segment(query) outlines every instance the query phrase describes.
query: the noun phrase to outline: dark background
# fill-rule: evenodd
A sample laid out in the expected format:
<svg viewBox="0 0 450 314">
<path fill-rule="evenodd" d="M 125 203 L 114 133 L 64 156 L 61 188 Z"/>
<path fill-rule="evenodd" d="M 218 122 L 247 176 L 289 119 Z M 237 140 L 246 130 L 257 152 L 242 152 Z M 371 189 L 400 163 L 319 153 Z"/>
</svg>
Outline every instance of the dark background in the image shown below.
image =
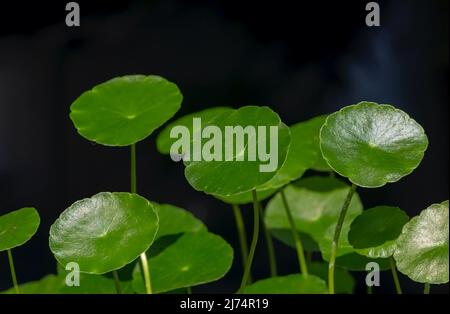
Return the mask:
<svg viewBox="0 0 450 314">
<path fill-rule="evenodd" d="M 161 75 L 178 84 L 184 95 L 182 107 L 177 116 L 212 106 L 270 105 L 289 124 L 334 111 L 344 106 L 366 100 L 392 104 L 406 111 L 424 127 L 429 138 L 430 146 L 419 168 L 399 182 L 377 189 L 361 189 L 360 194 L 366 207 L 382 204 L 397 205 L 413 216 L 430 204 L 448 199 L 449 178 L 448 107 L 448 1 L 378 1 L 381 7 L 381 27 L 366 27 L 366 1 L 275 1 L 271 2 L 225 1 L 78 1 L 81 8 L 81 28 L 70 28 L 65 25 L 65 2 L 0 3 L 0 214 L 26 206 L 35 206 L 43 219 L 38 233 L 31 241 L 13 251 L 19 282 L 36 280 L 55 269 L 55 262 L 48 248 L 48 231 L 51 224 L 63 210 L 76 200 L 104 191 L 129 191 L 129 150 L 95 145 L 78 136 L 68 116 L 70 103 L 84 91 L 99 83 L 116 76 L 136 73 Z M 194 288 L 194 292 L 231 292 L 237 290 L 241 274 L 240 258 L 234 222 L 230 208 L 215 199 L 193 190 L 184 178 L 182 166 L 159 154 L 155 148 L 155 134 L 138 144 L 138 192 L 152 201 L 171 203 L 190 210 L 207 224 L 211 231 L 221 235 L 236 248 L 234 267 L 220 282 Z M 280 274 L 295 273 L 298 268 L 294 251 L 275 241 Z M 262 237 L 256 253 L 253 271 L 255 279 L 268 277 L 267 255 Z M 6 254 L 0 254 L 0 290 L 11 286 Z M 382 293 L 394 291 L 390 274 L 382 275 L 382 286 L 374 291 Z M 421 293 L 422 287 L 401 275 L 405 292 Z M 244 212 L 247 225 L 251 230 L 251 211 L 245 208 Z M 432 291 L 448 292 L 448 286 L 432 286 Z M 357 292 L 364 292 L 362 274 Z"/>
</svg>

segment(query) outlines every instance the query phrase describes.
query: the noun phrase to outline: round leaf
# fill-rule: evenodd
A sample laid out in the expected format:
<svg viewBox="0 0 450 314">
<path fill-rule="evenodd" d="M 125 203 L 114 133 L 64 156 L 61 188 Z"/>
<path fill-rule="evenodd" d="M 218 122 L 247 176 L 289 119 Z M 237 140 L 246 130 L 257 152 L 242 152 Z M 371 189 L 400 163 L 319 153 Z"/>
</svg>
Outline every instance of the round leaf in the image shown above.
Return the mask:
<svg viewBox="0 0 450 314">
<path fill-rule="evenodd" d="M 397 263 L 398 270 L 417 282 L 435 284 L 447 283 L 449 280 L 449 202 L 446 201 L 440 204 L 434 204 L 421 212 L 420 215 L 413 218 L 404 226 L 402 233 L 397 241 L 397 247 L 394 256 Z"/>
<path fill-rule="evenodd" d="M 215 118 L 214 125 L 220 129 L 222 136 L 218 140 L 222 148 L 220 161 L 216 160 L 208 161 L 203 160 L 186 162 L 185 175 L 190 184 L 197 190 L 210 194 L 222 196 L 226 196 L 249 191 L 270 180 L 284 163 L 290 143 L 290 132 L 288 127 L 282 123 L 278 115 L 267 107 L 247 106 L 222 114 Z M 236 149 L 236 144 L 227 146 L 225 140 L 225 129 L 227 127 L 236 127 L 245 129 L 249 127 L 255 131 L 255 136 L 245 136 L 243 148 Z M 262 171 L 260 166 L 266 166 L 270 162 L 260 160 L 259 152 L 262 147 L 266 148 L 265 152 L 272 150 L 276 153 L 277 162 L 273 171 Z M 256 160 L 248 160 L 250 139 L 255 142 Z M 277 147 L 273 147 L 270 139 L 271 131 L 270 127 L 275 127 L 278 135 Z M 260 127 L 265 127 L 265 134 L 260 133 Z M 238 156 L 244 160 L 236 160 Z M 226 156 L 228 152 L 233 156 Z"/>
<path fill-rule="evenodd" d="M 350 271 L 366 271 L 366 267 L 369 262 L 376 262 L 379 266 L 380 270 L 386 270 L 390 269 L 390 264 L 389 259 L 385 258 L 372 258 L 364 256 L 354 252 L 337 257 L 336 260 L 336 266 L 343 268 Z"/>
<path fill-rule="evenodd" d="M 169 124 L 158 134 L 156 142 L 157 148 L 160 153 L 165 154 L 170 154 L 170 150 L 172 145 L 176 142 L 176 138 L 171 138 L 170 135 L 172 129 L 177 126 L 186 126 L 191 133 L 195 132 L 199 132 L 201 130 L 193 130 L 193 118 L 200 118 L 203 123 L 209 124 L 219 115 L 226 112 L 232 112 L 234 109 L 227 107 L 213 107 L 197 112 L 186 115 L 174 121 Z M 186 152 L 180 152 L 181 155 Z"/>
<path fill-rule="evenodd" d="M 158 228 L 158 217 L 150 202 L 136 194 L 120 192 L 111 193 L 103 192 L 92 197 L 78 201 L 64 211 L 51 227 L 50 232 L 49 246 L 59 263 L 65 265 L 70 262 L 78 262 L 81 272 L 100 274 L 118 269 L 131 262 L 143 252 L 147 250 L 152 243 Z"/>
<path fill-rule="evenodd" d="M 298 179 L 303 175 L 305 171 L 311 168 L 321 160 L 323 159 L 320 151 L 319 142 L 319 131 L 327 116 L 319 116 L 304 122 L 298 123 L 290 127 L 291 137 L 291 143 L 284 163 L 274 177 L 257 188 L 258 200 L 262 200 L 270 196 L 274 193 L 281 187 L 293 181 Z M 251 191 L 228 196 L 219 196 L 218 198 L 227 203 L 234 204 L 244 204 L 253 202 Z"/>
<path fill-rule="evenodd" d="M 412 172 L 420 164 L 428 144 L 427 138 L 422 127 L 404 112 L 389 105 L 380 105 L 369 102 L 362 102 L 356 105 L 348 106 L 333 114 L 329 115 L 320 132 L 320 144 L 323 155 L 329 166 L 339 174 L 348 178 L 357 185 L 370 188 L 382 186 L 390 182 L 395 182 Z"/>
<path fill-rule="evenodd" d="M 291 275 L 276 277 L 260 280 L 246 287 L 243 293 L 250 294 L 326 294 L 328 290 L 325 281 L 318 277 L 311 275 L 306 276 L 299 274 L 291 274 Z"/>
<path fill-rule="evenodd" d="M 40 223 L 40 218 L 38 212 L 33 208 L 23 208 L 4 215 L 0 217 L 0 251 L 8 250 L 26 243 L 36 232 Z"/>
<path fill-rule="evenodd" d="M 169 204 L 157 204 L 152 202 L 155 208 L 159 218 L 159 227 L 156 236 L 155 240 L 163 237 L 169 235 L 173 235 L 182 233 L 191 232 L 206 231 L 206 226 L 198 219 L 188 211 Z"/>
<path fill-rule="evenodd" d="M 174 115 L 179 109 L 182 100 L 182 96 L 177 86 L 163 78 L 158 76 L 131 75 L 112 79 L 96 86 L 91 90 L 83 93 L 71 106 L 70 118 L 81 136 L 97 143 L 110 146 L 127 146 L 135 143 L 145 138 Z"/>
<path fill-rule="evenodd" d="M 180 288 L 194 286 L 217 280 L 224 276 L 231 267 L 233 258 L 233 251 L 230 245 L 220 237 L 205 231 L 193 233 L 186 233 L 182 235 L 173 243 L 154 256 L 153 248 L 147 252 L 150 271 L 152 282 L 152 288 L 155 293 L 159 293 L 174 290 Z M 137 293 L 144 293 L 145 290 L 140 267 L 136 265 L 133 275 L 133 287 Z"/>
<path fill-rule="evenodd" d="M 400 234 L 404 225 L 408 222 L 409 218 L 407 214 L 398 207 L 382 206 L 378 206 L 365 211 L 352 222 L 348 236 L 349 243 L 356 249 L 357 253 L 374 258 L 386 258 L 391 256 L 395 250 L 395 241 Z"/>
<path fill-rule="evenodd" d="M 352 294 L 355 286 L 355 281 L 351 274 L 347 270 L 340 268 L 335 268 L 335 292 L 342 294 L 346 293 L 347 294 Z M 320 262 L 313 262 L 308 265 L 308 271 L 312 274 L 319 277 L 327 282 L 328 280 L 328 264 Z"/>
<path fill-rule="evenodd" d="M 50 274 L 37 281 L 30 282 L 19 285 L 19 289 L 21 294 L 59 294 L 61 288 L 65 286 L 64 278 L 62 278 L 52 274 Z M 4 294 L 17 294 L 14 287 L 0 293 Z"/>
<path fill-rule="evenodd" d="M 349 190 L 349 186 L 335 178 L 327 177 L 311 177 L 303 179 L 284 188 L 284 192 L 294 220 L 297 230 L 310 236 L 318 243 L 323 242 L 324 234 L 335 225 L 339 217 L 340 211 Z M 277 194 L 269 201 L 264 219 L 267 227 L 271 230 L 283 229 L 290 230 L 290 226 L 282 200 L 281 195 Z M 345 225 L 349 225 L 353 219 L 362 212 L 362 205 L 358 195 L 355 193 L 350 204 L 345 221 Z M 275 238 L 278 233 L 274 233 Z"/>
</svg>

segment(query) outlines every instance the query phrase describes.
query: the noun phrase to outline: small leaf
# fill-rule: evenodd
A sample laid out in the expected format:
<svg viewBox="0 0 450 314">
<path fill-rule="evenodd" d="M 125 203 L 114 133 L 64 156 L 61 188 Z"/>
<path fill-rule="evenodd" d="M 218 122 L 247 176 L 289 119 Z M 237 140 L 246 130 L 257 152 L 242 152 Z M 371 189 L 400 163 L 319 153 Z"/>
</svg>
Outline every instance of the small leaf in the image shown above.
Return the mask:
<svg viewBox="0 0 450 314">
<path fill-rule="evenodd" d="M 307 276 L 299 274 L 291 274 L 291 275 L 275 277 L 260 280 L 246 287 L 243 293 L 250 294 L 326 294 L 328 290 L 325 281 L 320 278 L 313 275 L 309 275 Z"/>
<path fill-rule="evenodd" d="M 165 154 L 170 154 L 170 150 L 173 143 L 175 143 L 177 139 L 170 137 L 171 130 L 177 126 L 182 126 L 187 127 L 191 134 L 196 131 L 197 132 L 202 130 L 193 130 L 193 118 L 200 118 L 203 124 L 208 124 L 212 121 L 219 115 L 226 112 L 232 112 L 234 109 L 227 107 L 213 107 L 197 112 L 186 115 L 172 122 L 165 127 L 158 135 L 156 141 L 157 148 L 160 153 Z M 180 152 L 181 154 L 185 152 Z M 191 136 L 194 137 L 195 135 Z"/>
<path fill-rule="evenodd" d="M 23 294 L 59 294 L 61 288 L 65 286 L 64 279 L 53 274 L 50 274 L 37 281 L 30 282 L 19 285 L 20 293 Z M 2 294 L 16 294 L 15 288 L 11 288 L 0 293 Z"/>
<path fill-rule="evenodd" d="M 408 222 L 409 218 L 407 214 L 398 207 L 382 206 L 378 206 L 365 211 L 352 222 L 348 236 L 349 243 L 356 249 L 357 253 L 374 258 L 386 258 L 391 256 L 395 250 L 395 241 L 400 234 L 404 225 Z"/>
<path fill-rule="evenodd" d="M 206 231 L 206 226 L 198 219 L 188 211 L 169 204 L 157 204 L 152 202 L 155 208 L 159 218 L 159 227 L 156 236 L 155 240 L 163 237 L 169 235 L 173 235 L 182 233 L 191 232 Z"/>
<path fill-rule="evenodd" d="M 214 281 L 219 279 L 227 273 L 231 266 L 233 258 L 233 251 L 230 245 L 220 237 L 211 233 L 204 231 L 193 233 L 186 233 L 182 235 L 174 242 L 164 248 L 161 252 L 157 252 L 156 256 L 152 256 L 153 252 L 153 248 L 147 252 L 148 260 L 152 283 L 153 292 L 158 293 L 170 291 L 180 288 L 194 286 Z M 141 293 L 145 292 L 140 266 L 136 265 L 133 275 L 133 287 L 136 292 Z M 156 247 L 165 237 L 158 240 L 155 244 Z"/>
<path fill-rule="evenodd" d="M 38 213 L 35 208 L 23 208 L 4 215 L 0 217 L 0 251 L 8 250 L 26 243 L 36 232 L 40 223 L 40 218 Z"/>
<path fill-rule="evenodd" d="M 109 146 L 126 146 L 136 143 L 150 135 L 154 130 L 163 124 L 179 110 L 182 99 L 182 95 L 176 85 L 159 76 L 130 75 L 115 78 L 103 83 L 84 93 L 71 105 L 70 117 L 81 136 L 97 143 Z"/>
<path fill-rule="evenodd" d="M 270 229 L 271 234 L 278 240 L 280 241 L 286 245 L 291 247 L 295 249 L 296 245 L 294 239 L 293 240 L 292 230 L 288 229 Z M 301 240 L 302 244 L 304 250 L 308 252 L 316 252 L 320 251 L 319 248 L 318 244 L 307 234 L 302 232 L 298 232 L 298 234 Z"/>
<path fill-rule="evenodd" d="M 421 162 L 428 144 L 427 138 L 422 127 L 404 112 L 389 105 L 380 105 L 369 102 L 362 102 L 356 105 L 348 106 L 335 113 L 329 115 L 321 130 L 320 137 L 320 143 L 323 156 L 331 168 L 357 185 L 370 188 L 379 187 L 391 182 L 396 182 L 413 171 Z"/>
<path fill-rule="evenodd" d="M 63 285 L 59 291 L 59 293 L 64 294 L 117 294 L 117 289 L 114 280 L 100 275 L 96 275 L 90 274 L 80 273 L 80 286 L 71 286 Z M 133 294 L 134 292 L 132 288 L 131 281 L 125 282 L 121 281 L 120 284 L 121 294 Z M 64 277 L 61 277 L 61 279 L 64 283 Z"/>
<path fill-rule="evenodd" d="M 350 187 L 337 179 L 329 177 L 311 177 L 303 179 L 284 188 L 284 192 L 297 229 L 299 231 L 307 234 L 318 243 L 323 242 L 324 234 L 333 228 L 337 222 L 341 208 Z M 279 229 L 290 230 L 290 226 L 282 200 L 281 195 L 277 194 L 269 201 L 264 219 L 268 230 Z M 352 220 L 362 212 L 362 205 L 358 195 L 354 194 L 345 221 L 345 225 L 349 226 Z M 328 242 L 330 247 L 332 242 Z M 278 236 L 275 232 L 274 237 Z"/>
<path fill-rule="evenodd" d="M 359 254 L 354 252 L 347 254 L 337 257 L 336 262 L 336 266 L 346 269 L 350 271 L 366 271 L 366 267 L 369 262 L 376 262 L 378 265 L 380 270 L 386 270 L 390 269 L 390 264 L 389 259 L 385 258 L 370 258 Z"/>
<path fill-rule="evenodd" d="M 433 204 L 421 212 L 420 215 L 413 218 L 404 226 L 402 233 L 397 241 L 397 247 L 394 256 L 397 263 L 398 270 L 417 282 L 435 284 L 447 283 L 449 280 L 449 204 L 448 200 L 439 204 Z"/>
<path fill-rule="evenodd" d="M 122 267 L 131 262 L 150 247 L 158 229 L 158 217 L 150 202 L 136 194 L 120 192 L 111 193 L 103 192 L 92 197 L 78 201 L 64 211 L 51 227 L 49 243 L 50 248 L 58 262 L 64 265 L 70 262 L 78 262 L 81 272 L 96 274 L 102 274 Z"/>
<path fill-rule="evenodd" d="M 335 292 L 342 294 L 352 294 L 355 286 L 355 281 L 351 274 L 347 270 L 340 268 L 335 268 Z M 327 263 L 319 262 L 313 262 L 308 265 L 308 269 L 310 273 L 321 278 L 322 279 L 327 282 L 328 280 L 328 267 L 329 267 Z"/>
<path fill-rule="evenodd" d="M 273 177 L 285 161 L 287 152 L 290 144 L 290 132 L 288 127 L 282 123 L 278 115 L 268 107 L 247 106 L 232 111 L 223 113 L 215 118 L 214 125 L 220 129 L 222 135 L 219 142 L 221 143 L 222 151 L 220 160 L 207 161 L 203 159 L 199 161 L 190 161 L 186 162 L 185 175 L 188 181 L 196 190 L 215 195 L 224 196 L 250 191 L 268 181 Z M 226 134 L 225 130 L 226 126 L 244 128 L 251 127 L 255 132 L 255 137 L 251 136 L 245 136 L 243 149 L 236 150 L 236 143 L 232 146 L 225 143 Z M 277 163 L 273 160 L 274 171 L 262 171 L 262 167 L 266 166 L 272 160 L 262 161 L 256 156 L 256 161 L 249 160 L 249 139 L 255 142 L 255 151 L 258 156 L 261 147 L 266 147 L 266 152 L 273 149 L 277 155 Z M 276 128 L 278 137 L 277 147 L 271 147 L 272 144 L 270 138 L 271 131 L 270 127 Z M 259 132 L 260 127 L 265 127 L 265 136 Z M 231 152 L 231 156 L 226 157 L 226 151 Z M 243 157 L 244 160 L 239 161 L 235 159 Z M 208 125 L 202 125 L 203 128 Z"/>
</svg>

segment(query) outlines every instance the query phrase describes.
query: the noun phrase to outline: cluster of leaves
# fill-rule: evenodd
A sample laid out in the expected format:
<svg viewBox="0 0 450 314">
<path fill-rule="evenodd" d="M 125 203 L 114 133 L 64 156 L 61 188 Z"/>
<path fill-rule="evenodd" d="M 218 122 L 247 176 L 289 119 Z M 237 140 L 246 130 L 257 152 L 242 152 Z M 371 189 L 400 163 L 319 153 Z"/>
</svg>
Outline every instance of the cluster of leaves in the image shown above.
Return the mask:
<svg viewBox="0 0 450 314">
<path fill-rule="evenodd" d="M 448 283 L 448 201 L 432 205 L 410 220 L 406 213 L 397 207 L 379 206 L 364 210 L 355 187 L 374 188 L 397 181 L 410 173 L 420 164 L 429 142 L 421 126 L 402 111 L 391 106 L 362 102 L 327 116 L 321 116 L 287 127 L 273 110 L 267 107 L 248 106 L 235 109 L 224 107 L 212 108 L 182 117 L 168 124 L 157 136 L 157 149 L 163 154 L 168 154 L 175 140 L 170 135 L 171 127 L 183 125 L 193 133 L 193 118 L 201 118 L 203 126 L 214 125 L 222 129 L 226 126 L 276 126 L 278 130 L 278 169 L 273 172 L 259 172 L 258 161 L 185 161 L 185 177 L 192 187 L 231 205 L 239 212 L 239 205 L 253 203 L 255 220 L 252 244 L 248 251 L 244 232 L 240 233 L 244 268 L 240 293 L 352 293 L 355 283 L 349 271 L 364 271 L 368 262 L 376 261 L 382 270 L 391 269 L 400 293 L 396 269 L 415 281 L 428 284 Z M 14 286 L 5 293 L 184 293 L 194 286 L 220 279 L 229 271 L 233 260 L 233 248 L 220 236 L 210 233 L 205 225 L 188 211 L 169 204 L 157 204 L 136 193 L 135 145 L 169 120 L 180 108 L 183 96 L 176 85 L 158 76 L 133 75 L 112 79 L 84 93 L 72 104 L 70 116 L 79 134 L 90 141 L 109 146 L 131 146 L 131 192 L 103 192 L 78 201 L 62 212 L 50 229 L 49 246 L 59 265 L 55 274 L 48 275 L 39 281 L 17 285 L 11 249 L 27 242 L 39 228 L 39 215 L 34 208 L 25 208 L 0 217 L 0 251 L 8 251 Z M 249 284 L 249 275 L 258 236 L 260 213 L 267 240 L 272 237 L 297 250 L 301 272 L 282 276 L 275 275 Z M 80 286 L 67 286 L 65 266 L 77 262 L 80 272 Z M 321 261 L 306 261 L 305 253 L 321 252 Z M 266 208 L 262 211 L 261 202 L 267 199 Z M 305 177 L 305 172 L 317 174 Z"/>
</svg>

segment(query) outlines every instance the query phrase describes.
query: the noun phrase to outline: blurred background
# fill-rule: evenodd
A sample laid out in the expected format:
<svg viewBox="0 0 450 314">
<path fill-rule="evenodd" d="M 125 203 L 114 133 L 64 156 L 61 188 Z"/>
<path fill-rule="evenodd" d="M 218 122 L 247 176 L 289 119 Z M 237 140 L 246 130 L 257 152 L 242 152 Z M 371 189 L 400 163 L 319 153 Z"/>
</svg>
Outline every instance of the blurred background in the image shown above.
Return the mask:
<svg viewBox="0 0 450 314">
<path fill-rule="evenodd" d="M 35 280 L 55 270 L 56 265 L 48 246 L 48 228 L 61 212 L 76 200 L 91 196 L 101 191 L 129 191 L 129 150 L 95 145 L 78 136 L 69 118 L 69 105 L 84 91 L 105 80 L 124 74 L 158 74 L 178 84 L 184 95 L 182 107 L 177 116 L 212 106 L 268 105 L 280 114 L 285 123 L 291 124 L 365 100 L 392 104 L 406 111 L 424 127 L 431 144 L 419 168 L 399 182 L 377 189 L 361 189 L 359 193 L 366 208 L 381 204 L 400 206 L 412 216 L 429 205 L 449 198 L 448 59 L 448 0 L 378 1 L 381 8 L 381 26 L 368 28 L 365 23 L 367 1 L 246 2 L 242 1 L 92 1 L 78 1 L 81 8 L 81 26 L 69 28 L 65 24 L 65 2 L 0 3 L 0 215 L 25 206 L 35 206 L 43 220 L 36 237 L 13 252 L 20 283 Z M 232 269 L 222 281 L 194 288 L 194 292 L 231 292 L 237 290 L 241 276 L 241 260 L 231 208 L 213 198 L 193 190 L 184 178 L 183 166 L 158 153 L 154 147 L 157 132 L 138 145 L 138 192 L 150 200 L 173 204 L 188 209 L 205 222 L 211 231 L 224 237 L 235 249 L 235 260 Z M 274 239 L 280 274 L 296 273 L 298 268 L 295 252 Z M 255 279 L 267 277 L 269 272 L 264 240 L 262 236 L 254 260 L 253 275 Z M 0 255 L 0 290 L 11 286 L 6 253 Z M 394 292 L 389 272 L 382 275 L 382 285 L 374 293 Z M 400 275 L 405 292 L 420 293 L 423 287 Z M 252 210 L 244 206 L 247 231 L 251 231 Z M 362 274 L 355 274 L 360 283 L 355 292 L 365 293 Z M 432 292 L 448 292 L 448 285 L 432 287 Z"/>
</svg>

